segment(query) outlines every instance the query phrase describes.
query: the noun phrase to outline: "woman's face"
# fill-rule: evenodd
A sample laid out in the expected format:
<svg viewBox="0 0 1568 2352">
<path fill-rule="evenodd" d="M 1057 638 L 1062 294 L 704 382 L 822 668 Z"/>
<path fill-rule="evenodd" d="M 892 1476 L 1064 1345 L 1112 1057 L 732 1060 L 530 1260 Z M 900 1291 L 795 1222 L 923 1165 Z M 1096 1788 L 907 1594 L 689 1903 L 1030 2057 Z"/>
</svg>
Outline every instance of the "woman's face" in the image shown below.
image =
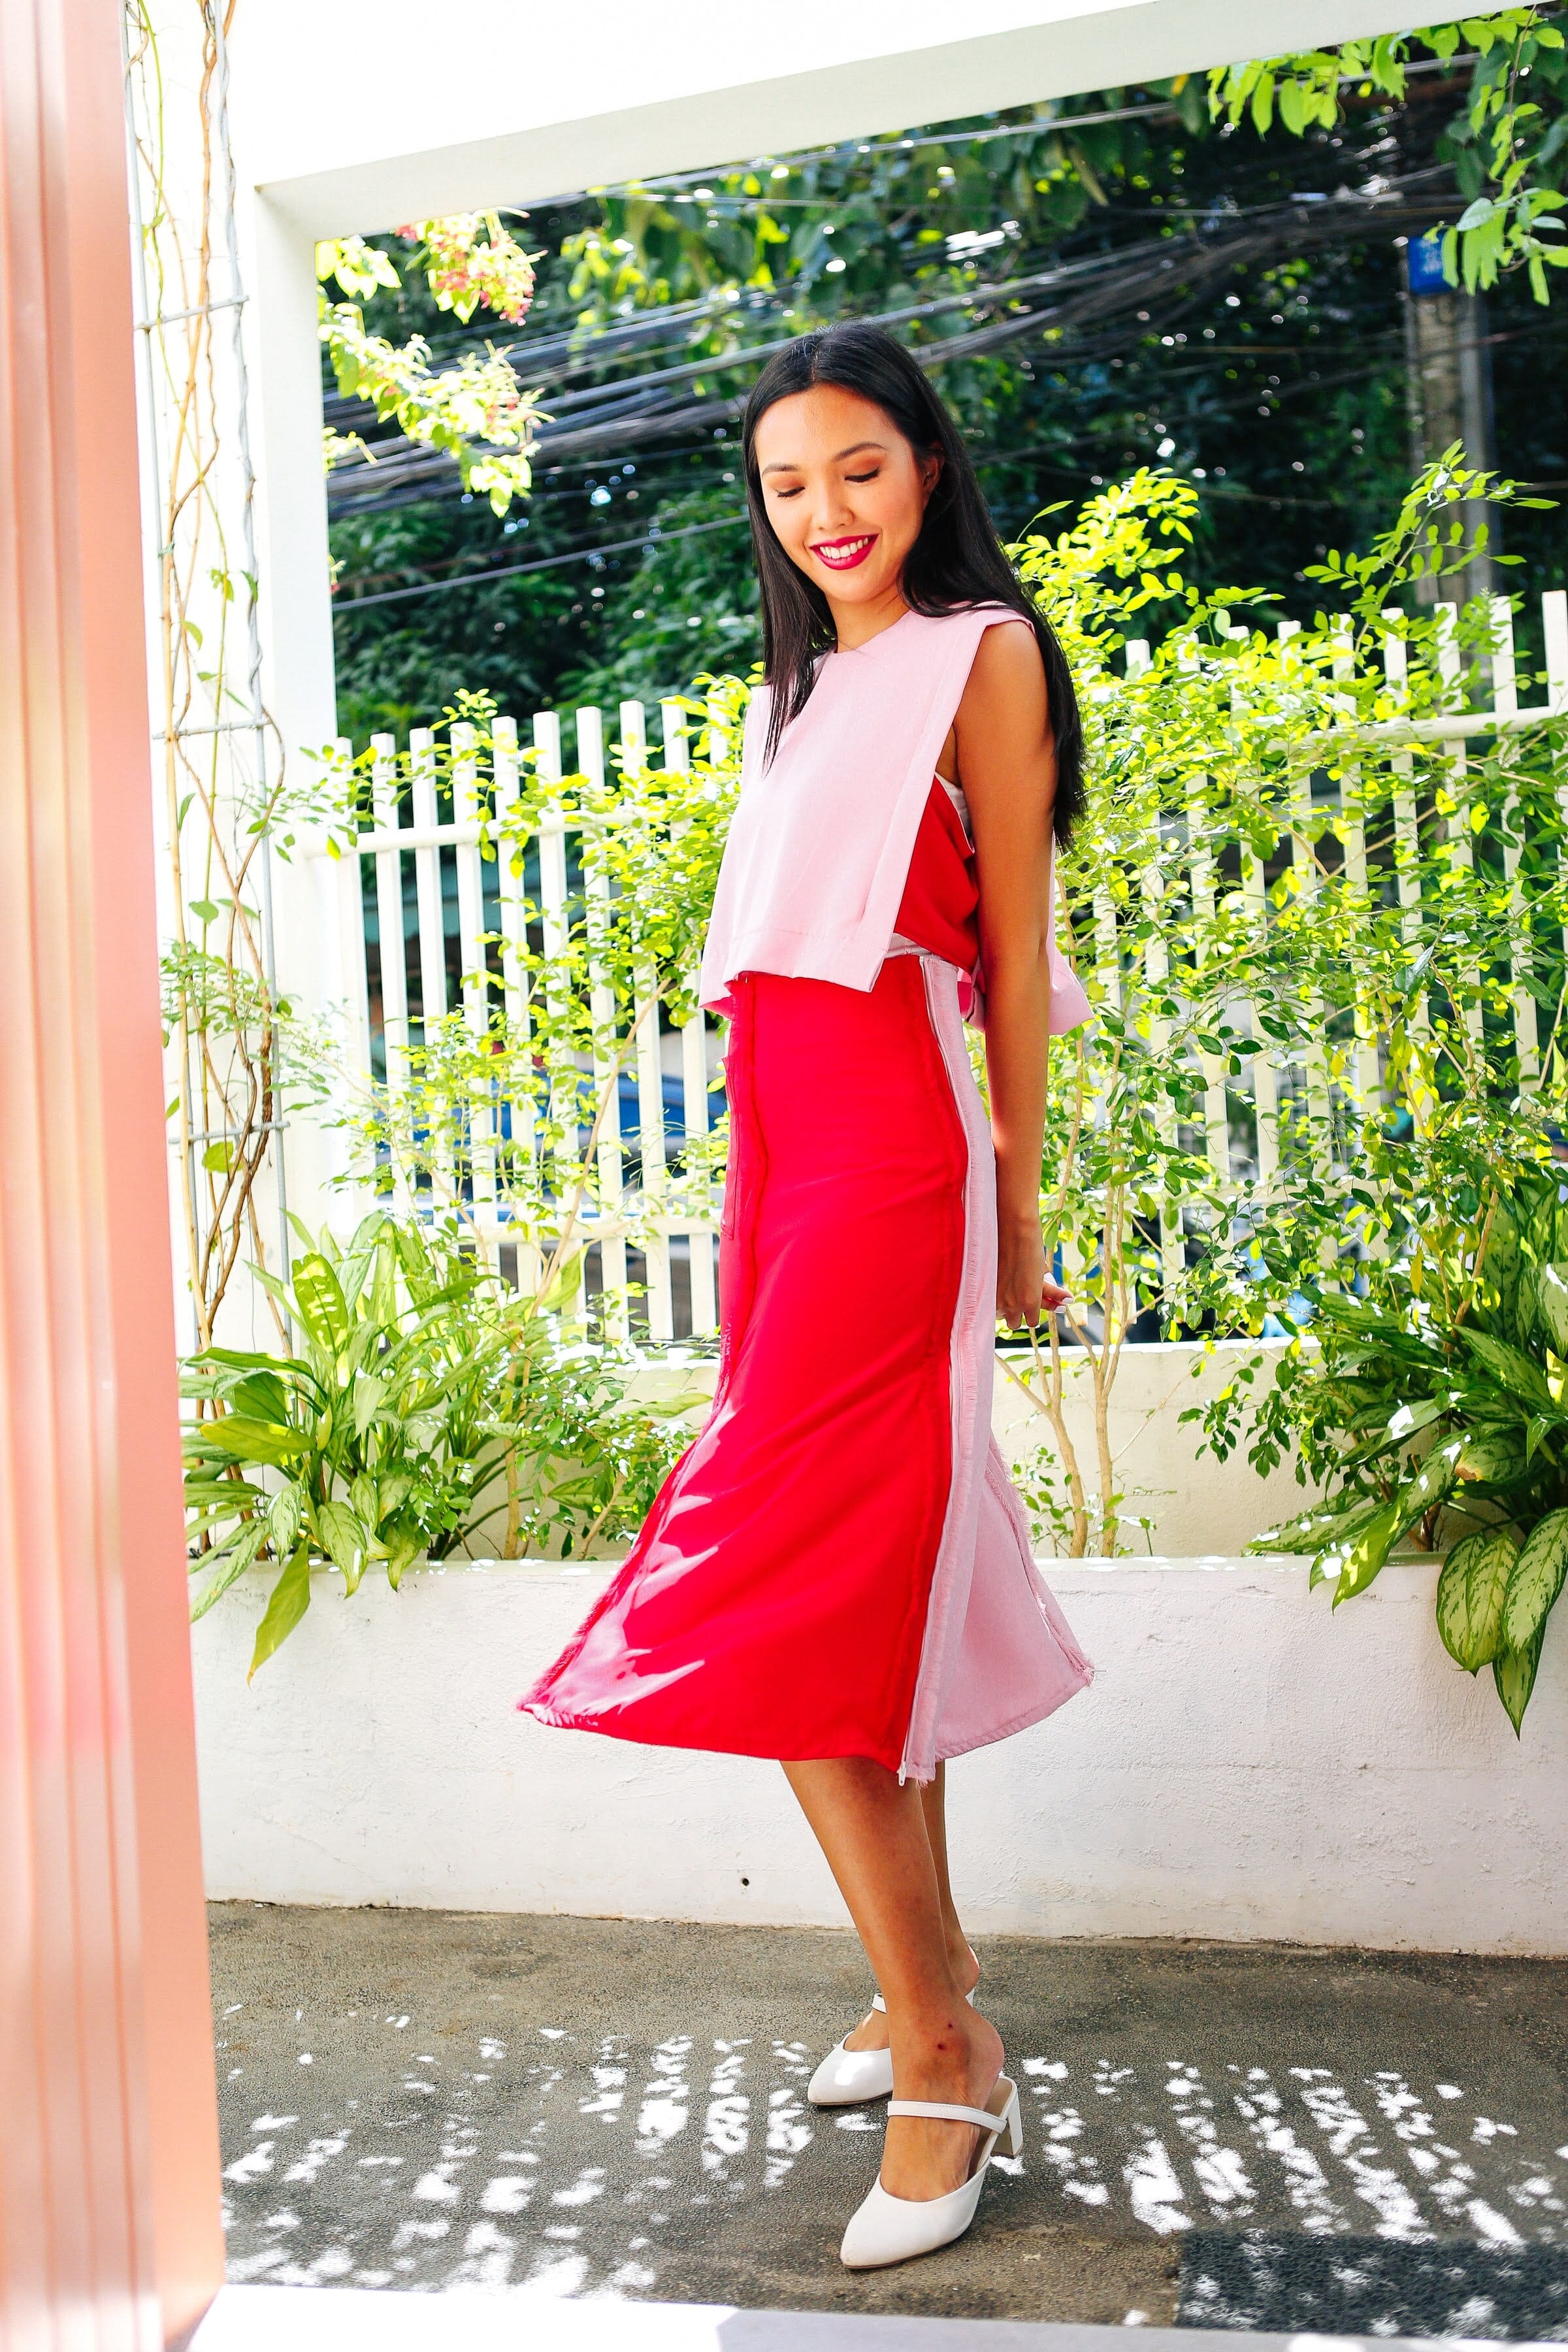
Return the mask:
<svg viewBox="0 0 1568 2352">
<path fill-rule="evenodd" d="M 904 563 L 920 532 L 927 503 L 942 466 L 940 454 L 918 454 L 883 409 L 858 394 L 825 383 L 776 402 L 766 410 L 756 429 L 753 448 L 765 510 L 779 541 L 793 562 L 823 590 L 833 606 L 872 606 L 897 599 Z"/>
</svg>

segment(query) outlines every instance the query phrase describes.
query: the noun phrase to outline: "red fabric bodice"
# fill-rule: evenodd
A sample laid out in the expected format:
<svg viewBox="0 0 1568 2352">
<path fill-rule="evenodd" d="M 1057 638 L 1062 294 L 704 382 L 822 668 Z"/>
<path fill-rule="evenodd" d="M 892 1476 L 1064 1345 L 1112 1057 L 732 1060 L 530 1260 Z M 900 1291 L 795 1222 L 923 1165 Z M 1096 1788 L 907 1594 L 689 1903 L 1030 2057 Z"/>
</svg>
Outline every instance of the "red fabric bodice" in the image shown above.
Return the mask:
<svg viewBox="0 0 1568 2352">
<path fill-rule="evenodd" d="M 979 961 L 978 888 L 973 851 L 960 816 L 942 783 L 933 779 L 920 826 L 895 926 L 897 933 L 971 973 Z"/>
</svg>

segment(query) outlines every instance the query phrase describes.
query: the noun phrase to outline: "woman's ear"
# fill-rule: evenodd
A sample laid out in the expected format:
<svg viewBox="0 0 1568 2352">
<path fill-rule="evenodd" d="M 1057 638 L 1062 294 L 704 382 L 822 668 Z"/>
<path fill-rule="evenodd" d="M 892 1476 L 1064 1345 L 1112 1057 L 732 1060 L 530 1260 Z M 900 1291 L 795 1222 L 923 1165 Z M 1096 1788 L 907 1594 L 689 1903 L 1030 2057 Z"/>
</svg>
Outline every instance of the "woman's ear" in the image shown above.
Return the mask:
<svg viewBox="0 0 1568 2352">
<path fill-rule="evenodd" d="M 942 472 L 944 460 L 941 449 L 933 449 L 922 455 L 920 461 L 920 471 L 923 501 L 928 503 Z"/>
</svg>

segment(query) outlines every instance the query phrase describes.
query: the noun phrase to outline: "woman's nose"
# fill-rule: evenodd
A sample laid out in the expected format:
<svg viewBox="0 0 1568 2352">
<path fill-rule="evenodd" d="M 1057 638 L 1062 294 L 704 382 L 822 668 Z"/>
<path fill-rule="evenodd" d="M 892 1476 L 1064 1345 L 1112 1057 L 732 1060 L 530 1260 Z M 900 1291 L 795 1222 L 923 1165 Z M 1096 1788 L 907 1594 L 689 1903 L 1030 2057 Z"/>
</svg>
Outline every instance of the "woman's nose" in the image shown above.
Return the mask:
<svg viewBox="0 0 1568 2352">
<path fill-rule="evenodd" d="M 838 485 L 824 486 L 814 501 L 813 513 L 814 536 L 819 537 L 844 530 L 851 527 L 854 518 L 847 497 Z"/>
</svg>

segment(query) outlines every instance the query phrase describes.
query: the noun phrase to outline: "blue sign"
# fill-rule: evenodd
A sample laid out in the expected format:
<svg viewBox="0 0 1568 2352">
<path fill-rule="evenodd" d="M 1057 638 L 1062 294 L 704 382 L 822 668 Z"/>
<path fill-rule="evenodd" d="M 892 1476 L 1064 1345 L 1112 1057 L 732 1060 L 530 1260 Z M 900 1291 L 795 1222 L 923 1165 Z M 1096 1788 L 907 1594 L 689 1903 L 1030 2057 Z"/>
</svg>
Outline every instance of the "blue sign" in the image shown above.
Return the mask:
<svg viewBox="0 0 1568 2352">
<path fill-rule="evenodd" d="M 1443 269 L 1441 233 L 1433 232 L 1422 237 L 1410 239 L 1406 247 L 1406 269 L 1408 289 L 1413 295 L 1419 296 L 1452 291 Z"/>
</svg>

